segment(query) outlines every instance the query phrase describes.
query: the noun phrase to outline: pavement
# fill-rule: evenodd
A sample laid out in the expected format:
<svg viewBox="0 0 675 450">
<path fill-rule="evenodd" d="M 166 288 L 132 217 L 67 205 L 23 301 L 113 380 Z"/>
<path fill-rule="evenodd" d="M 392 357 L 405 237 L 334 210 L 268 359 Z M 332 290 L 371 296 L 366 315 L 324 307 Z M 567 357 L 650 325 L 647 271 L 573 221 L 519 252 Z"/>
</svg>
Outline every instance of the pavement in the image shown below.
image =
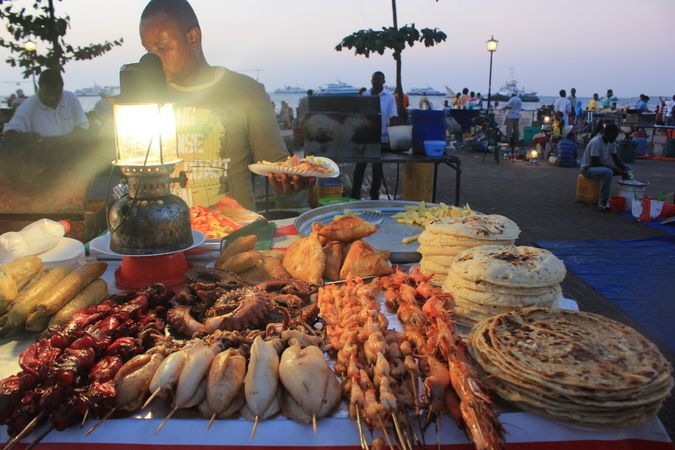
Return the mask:
<svg viewBox="0 0 675 450">
<path fill-rule="evenodd" d="M 630 239 L 645 239 L 667 233 L 612 212 L 598 212 L 593 206 L 575 202 L 577 177 L 580 172 L 578 168 L 563 168 L 552 165 L 545 161 L 539 161 L 538 165 L 502 159 L 496 164 L 493 154 L 487 154 L 483 162 L 484 153 L 467 152 L 457 154 L 461 157 L 463 172 L 461 177 L 460 200 L 461 205 L 468 203 L 472 209 L 485 213 L 501 214 L 515 221 L 522 230 L 516 245 L 531 245 L 534 240 L 557 241 L 596 239 L 607 240 Z M 576 300 L 581 310 L 603 315 L 635 329 L 655 343 L 671 364 L 675 364 L 675 355 L 628 315 L 572 273 L 568 273 L 562 285 L 564 297 Z M 675 161 L 647 160 L 638 159 L 632 164 L 636 180 L 650 182 L 644 194 L 655 197 L 663 190 L 670 192 L 675 192 Z M 451 205 L 454 199 L 455 171 L 441 164 L 438 171 L 437 200 Z M 385 179 L 391 198 L 401 199 L 402 168 L 392 164 L 384 164 Z M 671 396 L 660 410 L 659 417 L 671 436 L 671 440 L 675 441 L 675 399 Z M 368 167 L 362 193 L 367 196 L 370 180 L 370 169 Z M 342 172 L 352 174 L 354 165 L 340 164 Z M 654 140 L 654 144 L 665 144 L 665 136 L 657 135 Z M 618 193 L 617 176 L 612 186 L 612 196 Z M 394 186 L 399 186 L 398 192 L 393 196 Z M 382 188 L 381 199 L 387 199 Z M 650 144 L 647 149 L 648 155 L 652 150 Z M 582 142 L 580 152 L 585 148 Z"/>
</svg>

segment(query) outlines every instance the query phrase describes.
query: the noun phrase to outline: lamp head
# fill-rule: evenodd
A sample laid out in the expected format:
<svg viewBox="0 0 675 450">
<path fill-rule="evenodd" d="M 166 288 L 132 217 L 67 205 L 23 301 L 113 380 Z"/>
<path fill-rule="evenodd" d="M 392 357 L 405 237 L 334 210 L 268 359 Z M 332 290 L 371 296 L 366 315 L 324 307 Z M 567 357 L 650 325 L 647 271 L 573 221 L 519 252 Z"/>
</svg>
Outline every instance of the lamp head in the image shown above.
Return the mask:
<svg viewBox="0 0 675 450">
<path fill-rule="evenodd" d="M 495 40 L 493 35 L 490 40 L 486 41 L 486 43 L 487 51 L 491 52 L 491 53 L 497 50 L 498 44 L 498 40 Z"/>
<path fill-rule="evenodd" d="M 37 47 L 37 43 L 34 41 L 30 40 L 24 43 L 24 49 L 29 52 L 33 52 L 36 51 Z"/>
</svg>

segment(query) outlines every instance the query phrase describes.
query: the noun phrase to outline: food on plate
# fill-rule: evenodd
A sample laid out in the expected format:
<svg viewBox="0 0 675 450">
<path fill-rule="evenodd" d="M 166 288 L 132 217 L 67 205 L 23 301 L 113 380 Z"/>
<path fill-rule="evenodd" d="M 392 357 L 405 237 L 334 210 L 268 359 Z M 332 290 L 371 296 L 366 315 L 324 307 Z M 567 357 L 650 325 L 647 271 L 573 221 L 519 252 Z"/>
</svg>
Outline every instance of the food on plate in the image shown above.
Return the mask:
<svg viewBox="0 0 675 450">
<path fill-rule="evenodd" d="M 247 362 L 245 357 L 240 354 L 236 349 L 231 348 L 216 355 L 210 366 L 207 378 L 206 394 L 206 398 L 209 408 L 212 413 L 212 419 L 228 409 L 243 389 Z"/>
<path fill-rule="evenodd" d="M 586 312 L 530 307 L 498 315 L 478 323 L 470 332 L 471 352 L 488 376 L 483 379 L 502 397 L 526 411 L 551 419 L 572 423 L 580 426 L 604 429 L 619 428 L 637 425 L 654 417 L 673 386 L 672 367 L 655 346 L 633 329 L 604 317 Z"/>
<path fill-rule="evenodd" d="M 190 208 L 190 213 L 191 227 L 196 230 L 200 231 L 205 234 L 207 239 L 219 239 L 242 227 L 242 226 L 224 215 L 210 210 L 210 209 L 197 205 Z"/>
<path fill-rule="evenodd" d="M 260 261 L 254 266 L 238 274 L 243 279 L 249 281 L 264 281 L 272 279 L 277 279 L 290 278 L 290 275 L 283 266 L 282 262 L 278 258 L 267 256 L 260 259 Z"/>
<path fill-rule="evenodd" d="M 253 235 L 246 236 L 242 236 L 238 238 L 233 242 L 228 245 L 219 256 L 215 263 L 214 268 L 221 268 L 222 264 L 229 258 L 237 254 L 246 252 L 254 249 L 257 242 L 257 236 Z"/>
<path fill-rule="evenodd" d="M 398 221 L 398 223 L 406 224 L 410 225 L 415 224 L 425 226 L 428 221 L 444 217 L 463 217 L 477 214 L 472 211 L 468 204 L 461 208 L 454 206 L 449 206 L 443 203 L 429 207 L 423 201 L 416 205 L 404 205 L 404 211 L 393 215 L 391 218 Z"/>
<path fill-rule="evenodd" d="M 469 248 L 486 245 L 513 245 L 520 232 L 518 226 L 512 220 L 500 215 L 472 215 L 463 217 L 445 217 L 429 220 L 426 224 L 425 230 L 418 236 L 419 245 L 418 252 L 423 255 L 420 264 L 422 273 L 432 275 L 432 283 L 442 285 L 446 278 L 455 256 L 459 253 Z"/>
<path fill-rule="evenodd" d="M 518 308 L 534 306 L 550 308 L 557 308 L 561 292 L 560 283 L 566 275 L 564 263 L 547 250 L 525 246 L 481 246 L 468 249 L 458 254 L 451 265 L 448 276 L 442 286 L 444 291 L 452 294 L 455 302 L 454 314 L 468 324 L 473 324 L 495 315 L 508 312 Z"/>
<path fill-rule="evenodd" d="M 300 159 L 297 155 L 293 155 L 284 161 L 274 162 L 263 161 L 258 163 L 259 164 L 272 165 L 293 168 L 300 170 L 306 170 L 326 175 L 334 174 L 334 169 L 326 166 L 325 162 L 315 157 L 310 155 Z"/>
<path fill-rule="evenodd" d="M 274 347 L 259 336 L 254 339 L 251 349 L 248 370 L 245 377 L 244 391 L 246 399 L 246 404 L 255 421 L 252 436 L 254 436 L 258 421 L 264 419 L 266 412 L 277 396 L 277 387 L 279 383 L 279 357 Z"/>
<path fill-rule="evenodd" d="M 42 268 L 42 262 L 40 258 L 33 255 L 28 255 L 7 263 L 0 265 L 0 313 L 3 313 L 9 309 L 14 299 L 18 296 L 19 292 Z"/>
<path fill-rule="evenodd" d="M 358 240 L 351 244 L 347 253 L 343 264 L 340 270 L 340 279 L 346 279 L 349 277 L 360 277 L 391 274 L 395 270 L 388 264 L 388 259 L 384 258 L 384 255 L 374 249 L 364 241 Z"/>
<path fill-rule="evenodd" d="M 326 257 L 322 249 L 318 233 L 314 232 L 308 236 L 300 239 L 294 242 L 288 247 L 283 262 L 284 267 L 292 277 L 317 285 L 324 283 L 322 278 L 324 270 Z"/>
<path fill-rule="evenodd" d="M 339 280 L 341 266 L 344 259 L 345 242 L 334 241 L 326 243 L 323 247 L 323 251 L 326 257 L 325 262 L 324 275 L 323 273 L 324 278 L 333 281 Z"/>
<path fill-rule="evenodd" d="M 258 264 L 261 259 L 261 253 L 255 250 L 250 250 L 245 252 L 236 254 L 228 258 L 220 265 L 217 268 L 223 269 L 238 274 Z"/>
<path fill-rule="evenodd" d="M 355 216 L 345 216 L 323 227 L 319 231 L 320 236 L 330 241 L 337 241 L 348 242 L 367 237 L 373 234 L 377 231 L 377 227 L 369 222 Z"/>
</svg>

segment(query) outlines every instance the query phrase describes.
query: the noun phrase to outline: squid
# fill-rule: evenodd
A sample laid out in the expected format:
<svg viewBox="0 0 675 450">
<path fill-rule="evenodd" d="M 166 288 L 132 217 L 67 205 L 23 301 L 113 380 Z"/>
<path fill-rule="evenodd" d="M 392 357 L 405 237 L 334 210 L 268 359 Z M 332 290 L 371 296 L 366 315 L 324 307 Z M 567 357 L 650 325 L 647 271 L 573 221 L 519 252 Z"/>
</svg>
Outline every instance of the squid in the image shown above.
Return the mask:
<svg viewBox="0 0 675 450">
<path fill-rule="evenodd" d="M 265 413 L 276 398 L 277 388 L 279 380 L 279 358 L 276 350 L 271 344 L 267 343 L 258 335 L 252 344 L 248 370 L 245 377 L 245 384 L 244 388 L 246 400 L 246 406 L 250 411 L 253 418 L 254 416 L 254 426 L 252 431 L 251 440 L 253 439 L 259 420 L 264 419 Z"/>
</svg>

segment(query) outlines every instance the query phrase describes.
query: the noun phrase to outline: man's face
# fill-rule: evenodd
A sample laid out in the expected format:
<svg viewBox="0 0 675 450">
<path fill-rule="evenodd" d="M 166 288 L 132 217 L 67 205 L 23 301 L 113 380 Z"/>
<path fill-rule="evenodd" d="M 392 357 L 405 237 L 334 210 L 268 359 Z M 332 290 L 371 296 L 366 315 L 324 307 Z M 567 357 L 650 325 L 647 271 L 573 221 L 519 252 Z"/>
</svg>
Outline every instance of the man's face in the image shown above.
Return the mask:
<svg viewBox="0 0 675 450">
<path fill-rule="evenodd" d="M 140 28 L 140 33 L 142 44 L 147 51 L 160 57 L 168 82 L 184 86 L 196 69 L 197 63 L 197 51 L 199 44 L 190 43 L 189 36 L 191 32 L 186 33 L 179 29 L 178 25 L 164 13 L 160 13 L 141 21 Z"/>
<path fill-rule="evenodd" d="M 385 81 L 385 79 L 383 75 L 379 74 L 373 74 L 372 78 L 371 79 L 371 84 L 374 91 L 381 91 L 383 88 Z"/>
<path fill-rule="evenodd" d="M 576 92 L 576 91 L 575 89 L 571 89 L 571 91 L 570 91 L 572 96 L 575 96 Z"/>
<path fill-rule="evenodd" d="M 63 90 L 63 86 L 56 88 L 51 88 L 46 86 L 40 85 L 38 93 L 41 100 L 45 105 L 55 110 L 60 101 L 62 94 Z"/>
<path fill-rule="evenodd" d="M 603 133 L 603 137 L 606 142 L 611 143 L 615 142 L 617 138 L 619 133 L 618 130 L 607 130 Z"/>
</svg>

